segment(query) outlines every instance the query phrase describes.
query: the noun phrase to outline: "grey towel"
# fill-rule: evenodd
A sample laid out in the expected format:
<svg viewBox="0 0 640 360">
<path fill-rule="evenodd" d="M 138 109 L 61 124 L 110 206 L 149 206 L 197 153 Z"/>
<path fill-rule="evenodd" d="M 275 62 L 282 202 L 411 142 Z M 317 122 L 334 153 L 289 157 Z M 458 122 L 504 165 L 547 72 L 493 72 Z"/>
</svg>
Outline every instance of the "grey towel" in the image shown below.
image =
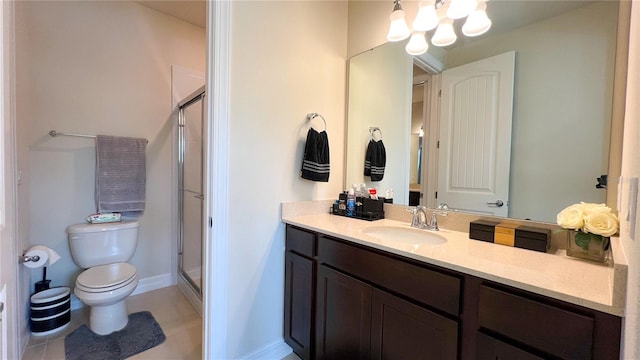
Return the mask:
<svg viewBox="0 0 640 360">
<path fill-rule="evenodd" d="M 97 212 L 119 212 L 132 216 L 140 215 L 145 210 L 146 164 L 145 153 L 147 140 L 143 139 L 98 135 L 96 139 L 96 180 L 95 195 Z"/>
</svg>

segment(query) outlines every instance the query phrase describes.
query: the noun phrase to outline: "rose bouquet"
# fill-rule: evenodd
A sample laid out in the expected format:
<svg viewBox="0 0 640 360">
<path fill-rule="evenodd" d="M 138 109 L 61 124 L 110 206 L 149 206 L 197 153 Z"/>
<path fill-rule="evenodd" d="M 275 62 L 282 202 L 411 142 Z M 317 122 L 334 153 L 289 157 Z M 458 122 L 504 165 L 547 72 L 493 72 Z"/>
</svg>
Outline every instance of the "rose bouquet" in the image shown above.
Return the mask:
<svg viewBox="0 0 640 360">
<path fill-rule="evenodd" d="M 561 211 L 557 216 L 557 224 L 563 228 L 577 231 L 574 243 L 585 250 L 589 250 L 589 244 L 593 238 L 608 242 L 609 237 L 615 235 L 618 231 L 618 219 L 616 215 L 612 213 L 610 208 L 603 204 L 586 203 L 583 202 L 569 206 Z"/>
</svg>

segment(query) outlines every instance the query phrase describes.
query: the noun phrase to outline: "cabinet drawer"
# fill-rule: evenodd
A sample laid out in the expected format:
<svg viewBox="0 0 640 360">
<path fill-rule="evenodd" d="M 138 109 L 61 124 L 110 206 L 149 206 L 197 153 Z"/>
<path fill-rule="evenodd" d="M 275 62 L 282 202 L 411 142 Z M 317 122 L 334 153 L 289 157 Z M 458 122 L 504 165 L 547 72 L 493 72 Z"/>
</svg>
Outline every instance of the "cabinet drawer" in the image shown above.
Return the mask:
<svg viewBox="0 0 640 360">
<path fill-rule="evenodd" d="M 508 292 L 483 285 L 480 289 L 479 304 L 479 325 L 483 328 L 494 331 L 514 340 L 555 356 L 565 359 L 592 359 L 592 349 L 594 326 L 594 319 L 583 315 Z"/>
<path fill-rule="evenodd" d="M 455 316 L 459 316 L 461 279 L 457 277 L 410 263 L 375 252 L 366 250 L 322 236 L 318 243 L 318 252 L 319 260 L 334 267 L 359 278 L 364 279 L 380 287 L 413 299 L 419 302 Z"/>
<path fill-rule="evenodd" d="M 512 359 L 525 360 L 542 360 L 544 359 L 518 348 L 496 339 L 481 332 L 477 332 L 476 341 L 476 353 L 475 360 L 484 360 L 489 359 L 494 360 L 508 360 Z"/>
<path fill-rule="evenodd" d="M 286 230 L 286 250 L 295 252 L 302 255 L 309 257 L 314 257 L 316 254 L 316 237 L 315 233 L 310 232 L 294 227 L 287 225 Z"/>
</svg>

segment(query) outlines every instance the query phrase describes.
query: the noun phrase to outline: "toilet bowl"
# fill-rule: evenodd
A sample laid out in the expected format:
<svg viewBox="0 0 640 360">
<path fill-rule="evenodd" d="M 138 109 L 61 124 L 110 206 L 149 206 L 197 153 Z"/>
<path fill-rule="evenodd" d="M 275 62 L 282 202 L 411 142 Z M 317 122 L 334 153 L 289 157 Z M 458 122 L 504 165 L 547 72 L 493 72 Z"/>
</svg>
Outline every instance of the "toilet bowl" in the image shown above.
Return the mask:
<svg viewBox="0 0 640 360">
<path fill-rule="evenodd" d="M 90 316 L 90 327 L 93 332 L 100 335 L 106 335 L 122 329 L 127 325 L 128 317 L 125 300 L 135 289 L 138 283 L 138 277 L 134 266 L 127 263 L 114 263 L 105 265 L 96 266 L 82 272 L 77 278 L 74 293 L 83 303 L 91 307 Z"/>
<path fill-rule="evenodd" d="M 138 278 L 135 266 L 128 263 L 134 254 L 137 243 L 139 222 L 135 221 L 123 221 L 111 223 L 85 224 L 70 225 L 67 230 L 70 252 L 75 263 L 85 270 L 77 277 L 74 292 L 79 300 L 90 307 L 90 328 L 95 334 L 106 335 L 122 329 L 127 325 L 128 319 L 125 300 L 135 289 L 138 283 Z"/>
</svg>

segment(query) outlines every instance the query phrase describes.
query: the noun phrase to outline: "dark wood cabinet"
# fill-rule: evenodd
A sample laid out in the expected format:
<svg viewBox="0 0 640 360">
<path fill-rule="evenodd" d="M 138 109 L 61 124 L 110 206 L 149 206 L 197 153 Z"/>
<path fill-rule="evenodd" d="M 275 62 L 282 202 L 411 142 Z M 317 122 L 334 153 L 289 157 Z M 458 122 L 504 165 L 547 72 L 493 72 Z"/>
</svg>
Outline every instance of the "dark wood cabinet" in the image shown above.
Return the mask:
<svg viewBox="0 0 640 360">
<path fill-rule="evenodd" d="M 327 267 L 320 265 L 318 273 L 317 292 L 316 353 L 316 359 L 358 359 L 365 360 L 370 358 L 371 299 L 373 289 L 370 285 Z"/>
<path fill-rule="evenodd" d="M 484 328 L 500 334 L 517 342 L 525 344 L 553 356 L 564 359 L 590 359 L 593 339 L 594 318 L 588 316 L 533 300 L 513 293 L 487 286 L 481 286 L 479 296 L 479 325 Z"/>
<path fill-rule="evenodd" d="M 315 297 L 316 261 L 314 260 L 316 235 L 293 227 L 287 227 L 287 249 L 285 256 L 285 282 L 284 311 L 284 336 L 287 343 L 302 360 L 312 359 L 314 350 L 314 336 L 313 329 L 315 325 Z"/>
<path fill-rule="evenodd" d="M 371 359 L 375 360 L 390 359 L 434 360 L 457 359 L 458 337 L 458 326 L 457 322 L 385 292 L 374 288 L 372 296 L 371 347 Z"/>
<path fill-rule="evenodd" d="M 436 359 L 493 360 L 516 359 L 528 360 L 545 359 L 619 359 L 622 318 L 616 316 L 472 276 L 460 273 L 355 243 L 287 226 L 285 290 L 285 340 L 302 359 Z"/>
<path fill-rule="evenodd" d="M 314 278 L 314 262 L 311 260 L 291 252 L 287 252 L 285 256 L 286 265 L 285 276 L 285 319 L 284 328 L 286 341 L 302 359 L 311 359 L 313 318 Z"/>
<path fill-rule="evenodd" d="M 620 354 L 621 318 L 572 304 L 490 282 L 486 282 L 478 289 L 478 325 L 480 329 L 495 334 L 512 345 L 521 348 L 525 348 L 531 353 L 546 359 L 573 359 L 577 360 L 590 359 L 618 359 Z"/>
<path fill-rule="evenodd" d="M 318 272 L 316 336 L 316 359 L 405 359 L 420 360 L 457 359 L 458 327 L 457 322 L 437 314 L 326 266 L 320 264 Z"/>
<path fill-rule="evenodd" d="M 481 332 L 477 332 L 476 343 L 475 360 L 543 360 L 543 357 L 539 357 L 521 349 L 499 340 Z"/>
</svg>

